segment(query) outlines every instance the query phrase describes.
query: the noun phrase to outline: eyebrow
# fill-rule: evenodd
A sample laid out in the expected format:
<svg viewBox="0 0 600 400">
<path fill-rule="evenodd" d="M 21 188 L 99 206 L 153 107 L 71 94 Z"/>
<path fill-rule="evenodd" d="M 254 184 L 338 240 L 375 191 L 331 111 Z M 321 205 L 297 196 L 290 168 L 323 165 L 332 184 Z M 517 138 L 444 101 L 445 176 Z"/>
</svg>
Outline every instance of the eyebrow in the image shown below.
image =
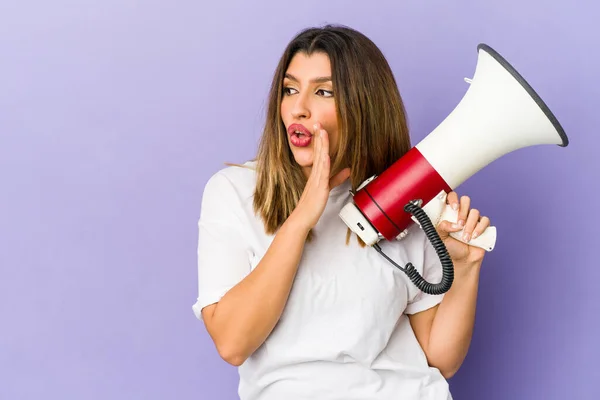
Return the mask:
<svg viewBox="0 0 600 400">
<path fill-rule="evenodd" d="M 310 82 L 313 83 L 323 83 L 332 81 L 331 77 L 316 77 L 318 78 L 311 79 Z M 287 78 L 296 82 L 298 82 L 298 79 L 292 75 L 287 73 L 285 74 L 285 78 Z"/>
</svg>

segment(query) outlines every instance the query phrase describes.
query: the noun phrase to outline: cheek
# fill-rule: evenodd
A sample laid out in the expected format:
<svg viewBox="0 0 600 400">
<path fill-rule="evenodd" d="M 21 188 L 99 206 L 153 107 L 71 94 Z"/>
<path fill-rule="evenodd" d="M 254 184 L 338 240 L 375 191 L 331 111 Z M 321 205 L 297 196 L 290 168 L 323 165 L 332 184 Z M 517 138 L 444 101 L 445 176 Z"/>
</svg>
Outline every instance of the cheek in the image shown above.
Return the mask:
<svg viewBox="0 0 600 400">
<path fill-rule="evenodd" d="M 283 101 L 280 106 L 280 112 L 281 118 L 284 122 L 285 123 L 288 113 L 288 108 L 285 101 Z"/>
<path fill-rule="evenodd" d="M 337 116 L 335 108 L 333 108 L 322 115 L 322 121 L 328 132 L 330 136 L 330 142 L 334 147 L 337 143 L 338 135 Z"/>
</svg>

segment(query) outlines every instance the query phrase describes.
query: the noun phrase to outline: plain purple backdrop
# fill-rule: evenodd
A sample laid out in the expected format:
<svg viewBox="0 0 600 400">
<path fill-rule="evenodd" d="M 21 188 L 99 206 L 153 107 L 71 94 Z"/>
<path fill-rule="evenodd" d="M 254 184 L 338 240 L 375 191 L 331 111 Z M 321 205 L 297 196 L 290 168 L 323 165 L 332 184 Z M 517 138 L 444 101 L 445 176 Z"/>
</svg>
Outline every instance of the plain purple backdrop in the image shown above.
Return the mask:
<svg viewBox="0 0 600 400">
<path fill-rule="evenodd" d="M 462 78 L 473 76 L 477 43 L 486 42 L 509 60 L 527 79 L 559 118 L 571 141 L 570 147 L 539 146 L 514 152 L 493 163 L 460 187 L 500 230 L 496 250 L 487 256 L 482 274 L 475 332 L 469 355 L 451 384 L 455 399 L 596 399 L 600 372 L 600 308 L 597 294 L 600 271 L 598 260 L 599 128 L 599 7 L 594 3 L 554 1 L 409 1 L 356 2 L 128 1 L 37 1 L 0 2 L 0 399 L 194 399 L 227 400 L 237 398 L 237 371 L 219 358 L 201 322 L 194 318 L 191 308 L 197 294 L 196 260 L 197 220 L 204 182 L 226 162 L 240 162 L 253 157 L 260 132 L 270 78 L 286 43 L 303 27 L 338 22 L 361 30 L 381 47 L 393 68 L 408 111 L 414 145 L 448 115 L 468 88 Z"/>
</svg>

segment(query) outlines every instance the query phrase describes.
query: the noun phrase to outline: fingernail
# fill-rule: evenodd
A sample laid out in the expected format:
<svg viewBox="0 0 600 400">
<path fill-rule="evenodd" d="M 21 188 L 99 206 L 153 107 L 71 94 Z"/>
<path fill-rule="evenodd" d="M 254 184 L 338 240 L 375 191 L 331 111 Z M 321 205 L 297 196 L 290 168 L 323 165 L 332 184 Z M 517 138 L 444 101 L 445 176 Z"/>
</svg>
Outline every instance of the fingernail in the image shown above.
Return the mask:
<svg viewBox="0 0 600 400">
<path fill-rule="evenodd" d="M 451 225 L 453 229 L 455 229 L 459 228 L 459 225 L 455 223 L 454 223 Z"/>
<path fill-rule="evenodd" d="M 452 209 L 456 211 L 457 209 L 458 211 L 458 205 L 457 203 L 453 203 L 452 205 Z"/>
<path fill-rule="evenodd" d="M 470 235 L 466 233 L 463 235 L 463 239 L 465 242 L 469 242 L 470 240 Z"/>
<path fill-rule="evenodd" d="M 475 231 L 472 235 L 472 239 L 475 239 L 478 235 L 477 231 L 476 233 Z"/>
<path fill-rule="evenodd" d="M 316 124 L 314 124 L 313 127 L 314 130 L 317 130 L 318 129 L 318 125 Z"/>
<path fill-rule="evenodd" d="M 458 222 L 458 226 L 461 227 L 463 226 L 465 222 L 463 221 L 465 220 L 459 220 Z"/>
</svg>

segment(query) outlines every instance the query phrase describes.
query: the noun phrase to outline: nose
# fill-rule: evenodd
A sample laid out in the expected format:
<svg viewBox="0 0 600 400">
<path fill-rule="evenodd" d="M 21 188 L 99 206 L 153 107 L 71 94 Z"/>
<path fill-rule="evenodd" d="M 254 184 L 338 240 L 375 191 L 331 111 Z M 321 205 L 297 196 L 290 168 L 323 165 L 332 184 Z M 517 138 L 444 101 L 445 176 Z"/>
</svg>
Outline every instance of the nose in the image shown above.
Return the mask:
<svg viewBox="0 0 600 400">
<path fill-rule="evenodd" d="M 308 100 L 304 94 L 300 93 L 295 96 L 295 101 L 291 110 L 293 118 L 298 119 L 310 119 L 310 108 L 308 102 Z"/>
</svg>

